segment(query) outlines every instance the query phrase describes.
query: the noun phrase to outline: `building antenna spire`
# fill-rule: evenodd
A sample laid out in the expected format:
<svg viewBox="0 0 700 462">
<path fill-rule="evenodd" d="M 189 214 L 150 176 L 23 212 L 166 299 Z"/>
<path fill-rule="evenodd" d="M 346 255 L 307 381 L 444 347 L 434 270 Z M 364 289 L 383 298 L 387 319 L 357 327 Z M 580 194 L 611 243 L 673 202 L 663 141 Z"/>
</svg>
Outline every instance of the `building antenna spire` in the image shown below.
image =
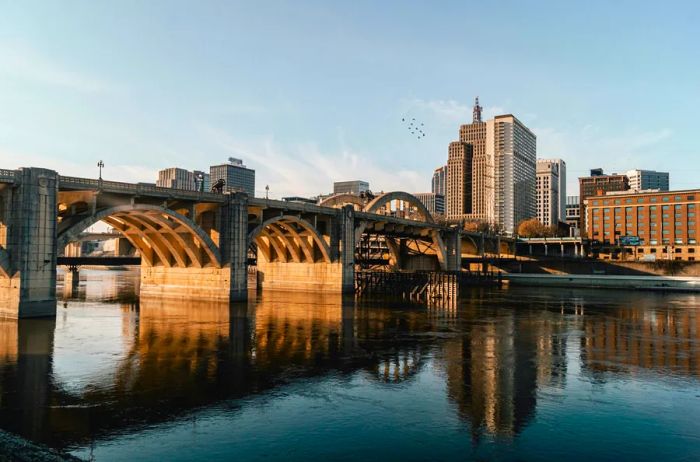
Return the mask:
<svg viewBox="0 0 700 462">
<path fill-rule="evenodd" d="M 479 100 L 478 95 L 475 99 L 475 102 L 473 110 L 473 123 L 481 123 L 482 121 L 482 108 L 479 104 Z"/>
</svg>

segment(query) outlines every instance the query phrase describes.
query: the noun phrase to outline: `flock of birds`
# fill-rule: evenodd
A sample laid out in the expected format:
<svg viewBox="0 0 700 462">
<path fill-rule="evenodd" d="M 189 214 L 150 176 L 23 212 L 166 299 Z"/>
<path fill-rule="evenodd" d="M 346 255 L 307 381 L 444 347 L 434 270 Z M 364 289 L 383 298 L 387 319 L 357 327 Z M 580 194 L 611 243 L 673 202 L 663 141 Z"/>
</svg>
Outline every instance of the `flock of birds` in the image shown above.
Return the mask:
<svg viewBox="0 0 700 462">
<path fill-rule="evenodd" d="M 424 131 L 424 123 L 418 121 L 414 118 L 403 117 L 401 120 L 404 125 L 411 134 L 411 135 L 415 136 L 419 139 L 423 138 L 427 135 Z"/>
</svg>

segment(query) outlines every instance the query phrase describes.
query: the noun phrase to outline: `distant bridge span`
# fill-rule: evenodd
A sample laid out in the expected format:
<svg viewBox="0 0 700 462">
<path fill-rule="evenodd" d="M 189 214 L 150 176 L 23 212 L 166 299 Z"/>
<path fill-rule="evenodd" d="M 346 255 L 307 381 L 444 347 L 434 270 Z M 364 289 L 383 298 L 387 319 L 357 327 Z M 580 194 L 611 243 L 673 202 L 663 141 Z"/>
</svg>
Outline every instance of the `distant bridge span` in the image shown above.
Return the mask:
<svg viewBox="0 0 700 462">
<path fill-rule="evenodd" d="M 475 242 L 477 254 L 485 251 L 488 238 L 437 224 L 422 203 L 410 194 L 398 191 L 381 194 L 366 202 L 347 196 L 334 196 L 317 205 L 249 197 L 243 193 L 220 194 L 64 176 L 54 171 L 40 168 L 25 168 L 17 170 L 0 170 L 0 308 L 6 315 L 24 317 L 55 314 L 57 258 L 67 244 L 83 238 L 85 230 L 98 221 L 106 222 L 137 249 L 141 260 L 141 293 L 163 297 L 191 297 L 236 300 L 247 298 L 248 249 L 256 249 L 259 280 L 263 288 L 352 292 L 358 242 L 367 235 L 382 236 L 391 252 L 393 266 L 408 270 L 459 270 L 465 242 Z"/>
</svg>

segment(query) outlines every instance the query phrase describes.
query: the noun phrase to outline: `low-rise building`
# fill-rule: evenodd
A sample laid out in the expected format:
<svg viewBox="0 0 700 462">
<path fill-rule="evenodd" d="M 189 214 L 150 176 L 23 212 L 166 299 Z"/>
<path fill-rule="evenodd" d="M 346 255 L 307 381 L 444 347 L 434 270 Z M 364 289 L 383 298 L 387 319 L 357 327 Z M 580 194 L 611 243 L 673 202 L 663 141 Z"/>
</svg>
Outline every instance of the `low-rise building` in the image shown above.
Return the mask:
<svg viewBox="0 0 700 462">
<path fill-rule="evenodd" d="M 601 193 L 616 191 L 626 191 L 630 189 L 629 184 L 629 180 L 626 175 L 614 173 L 610 175 L 604 174 L 603 168 L 590 169 L 590 177 L 579 177 L 579 195 L 581 219 L 580 228 L 583 231 L 587 230 L 585 207 L 585 200 L 589 197 L 595 196 Z"/>
<path fill-rule="evenodd" d="M 635 190 L 639 190 L 658 189 L 662 191 L 669 191 L 669 172 L 661 172 L 650 170 L 633 169 L 626 172 L 626 176 L 628 177 L 630 189 Z"/>
<path fill-rule="evenodd" d="M 601 252 L 613 254 L 624 249 L 625 256 L 630 254 L 639 259 L 664 259 L 696 261 L 700 255 L 700 247 L 698 243 L 698 234 L 697 215 L 700 208 L 700 189 L 664 192 L 660 191 L 629 193 L 621 192 L 602 194 L 586 199 L 586 210 L 587 234 L 590 239 L 597 242 Z"/>
<path fill-rule="evenodd" d="M 224 180 L 224 191 L 233 192 L 244 192 L 251 197 L 255 197 L 255 170 L 247 168 L 241 159 L 230 157 L 228 163 L 210 166 L 210 177 L 209 181 L 213 184 L 220 180 Z"/>
<path fill-rule="evenodd" d="M 565 221 L 568 226 L 569 225 L 571 237 L 580 237 L 580 225 L 581 217 L 579 196 L 566 196 Z"/>
<path fill-rule="evenodd" d="M 157 186 L 183 190 L 195 190 L 195 180 L 193 172 L 181 168 L 173 167 L 171 168 L 163 169 L 158 172 L 158 179 L 156 183 Z"/>
<path fill-rule="evenodd" d="M 334 182 L 333 194 L 353 194 L 358 195 L 369 190 L 369 184 L 367 181 L 359 180 L 353 180 L 347 181 Z"/>
</svg>

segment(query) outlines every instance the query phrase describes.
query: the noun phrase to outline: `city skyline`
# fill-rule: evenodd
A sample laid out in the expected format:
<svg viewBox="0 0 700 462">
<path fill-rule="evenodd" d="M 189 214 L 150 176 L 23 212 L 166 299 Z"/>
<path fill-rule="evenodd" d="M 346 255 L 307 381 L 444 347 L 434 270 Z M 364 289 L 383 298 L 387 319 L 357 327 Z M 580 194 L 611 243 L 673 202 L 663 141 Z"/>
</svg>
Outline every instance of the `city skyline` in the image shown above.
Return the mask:
<svg viewBox="0 0 700 462">
<path fill-rule="evenodd" d="M 330 183 L 362 176 L 382 190 L 430 191 L 430 177 L 458 125 L 470 121 L 473 96 L 480 96 L 486 120 L 500 113 L 514 113 L 537 135 L 539 157 L 565 159 L 569 173 L 568 190 L 593 166 L 620 173 L 636 168 L 671 172 L 673 189 L 694 187 L 695 169 L 667 167 L 690 164 L 696 151 L 691 113 L 700 96 L 695 84 L 699 72 L 692 43 L 694 5 L 659 16 L 653 7 L 636 5 L 632 16 L 625 4 L 595 3 L 573 18 L 564 6 L 545 2 L 540 9 L 514 4 L 508 14 L 484 3 L 431 10 L 415 5 L 356 6 L 309 4 L 303 15 L 287 4 L 270 7 L 230 4 L 217 8 L 207 5 L 186 9 L 211 27 L 190 27 L 182 5 L 90 5 L 72 11 L 57 3 L 37 3 L 35 9 L 7 3 L 0 25 L 6 33 L 0 43 L 0 57 L 8 64 L 0 72 L 0 97 L 6 110 L 0 116 L 0 157 L 9 168 L 39 164 L 68 174 L 96 177 L 96 161 L 104 159 L 106 179 L 153 182 L 158 170 L 174 165 L 194 170 L 231 156 L 242 157 L 259 173 L 258 189 L 269 183 L 271 196 L 325 193 Z M 414 139 L 400 122 L 406 115 L 425 123 L 426 138 Z M 475 18 L 469 28 L 448 27 L 466 13 Z M 607 27 L 621 21 L 631 24 L 622 36 Z M 492 35 L 488 27 L 497 16 L 505 33 Z M 113 18 L 119 16 L 129 25 L 128 34 Z M 673 77 L 660 70 L 674 68 Z M 509 50 L 514 35 L 520 40 Z M 473 70 L 488 66 L 488 73 Z"/>
</svg>

